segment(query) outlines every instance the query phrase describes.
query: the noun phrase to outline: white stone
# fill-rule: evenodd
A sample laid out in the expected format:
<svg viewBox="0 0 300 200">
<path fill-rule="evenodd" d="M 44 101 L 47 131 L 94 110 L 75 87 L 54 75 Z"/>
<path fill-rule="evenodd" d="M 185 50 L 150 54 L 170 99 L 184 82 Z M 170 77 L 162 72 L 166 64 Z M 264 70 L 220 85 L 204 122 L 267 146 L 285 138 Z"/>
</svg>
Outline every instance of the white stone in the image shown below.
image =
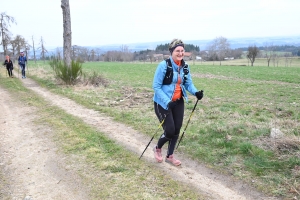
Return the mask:
<svg viewBox="0 0 300 200">
<path fill-rule="evenodd" d="M 271 130 L 270 137 L 275 139 L 280 138 L 284 136 L 284 132 L 283 134 L 279 129 L 273 128 Z"/>
</svg>

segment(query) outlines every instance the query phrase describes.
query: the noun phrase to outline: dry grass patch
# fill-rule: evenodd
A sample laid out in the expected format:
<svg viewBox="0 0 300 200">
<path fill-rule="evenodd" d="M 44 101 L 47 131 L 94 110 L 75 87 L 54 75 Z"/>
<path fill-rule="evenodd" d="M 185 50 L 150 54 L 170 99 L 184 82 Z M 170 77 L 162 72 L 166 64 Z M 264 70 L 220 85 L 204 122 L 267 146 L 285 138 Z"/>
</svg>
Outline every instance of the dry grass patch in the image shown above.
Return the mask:
<svg viewBox="0 0 300 200">
<path fill-rule="evenodd" d="M 271 151 L 275 152 L 278 156 L 279 159 L 284 157 L 286 158 L 295 156 L 300 158 L 300 151 L 299 153 L 300 147 L 300 137 L 294 136 L 286 136 L 288 135 L 278 138 L 272 138 L 265 136 L 256 138 L 256 139 L 252 141 L 254 145 L 255 145 L 265 150 Z"/>
</svg>

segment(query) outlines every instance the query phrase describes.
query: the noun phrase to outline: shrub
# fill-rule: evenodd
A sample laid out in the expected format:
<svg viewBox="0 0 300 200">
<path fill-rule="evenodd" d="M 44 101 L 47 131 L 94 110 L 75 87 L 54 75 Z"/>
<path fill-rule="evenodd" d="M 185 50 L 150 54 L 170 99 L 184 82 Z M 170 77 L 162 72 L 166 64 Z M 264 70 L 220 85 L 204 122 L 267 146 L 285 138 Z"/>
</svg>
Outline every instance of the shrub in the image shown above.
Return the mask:
<svg viewBox="0 0 300 200">
<path fill-rule="evenodd" d="M 103 77 L 98 73 L 94 71 L 93 70 L 92 74 L 83 73 L 83 84 L 86 85 L 90 85 L 97 86 L 97 87 L 101 85 L 104 85 L 102 86 L 107 87 L 109 84 L 109 82 Z"/>
<path fill-rule="evenodd" d="M 82 74 L 82 64 L 78 61 L 73 61 L 72 59 L 71 66 L 69 67 L 63 63 L 64 62 L 56 58 L 55 58 L 51 60 L 50 61 L 49 63 L 55 74 L 55 77 L 58 79 L 62 80 L 65 84 L 69 85 L 73 85 L 77 83 L 79 79 Z"/>
</svg>

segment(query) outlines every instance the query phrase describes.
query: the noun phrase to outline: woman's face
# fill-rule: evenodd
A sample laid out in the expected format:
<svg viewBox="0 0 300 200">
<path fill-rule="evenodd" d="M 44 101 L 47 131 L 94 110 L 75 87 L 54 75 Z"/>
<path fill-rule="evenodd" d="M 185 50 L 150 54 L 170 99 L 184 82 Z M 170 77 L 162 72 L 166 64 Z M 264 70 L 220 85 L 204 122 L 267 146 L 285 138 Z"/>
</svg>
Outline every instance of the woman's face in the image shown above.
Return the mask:
<svg viewBox="0 0 300 200">
<path fill-rule="evenodd" d="M 9 60 L 9 56 L 6 56 L 6 60 Z"/>
<path fill-rule="evenodd" d="M 177 46 L 179 47 L 176 47 L 172 53 L 172 57 L 174 61 L 181 61 L 184 57 L 184 53 L 185 51 L 183 47 L 181 46 Z"/>
</svg>

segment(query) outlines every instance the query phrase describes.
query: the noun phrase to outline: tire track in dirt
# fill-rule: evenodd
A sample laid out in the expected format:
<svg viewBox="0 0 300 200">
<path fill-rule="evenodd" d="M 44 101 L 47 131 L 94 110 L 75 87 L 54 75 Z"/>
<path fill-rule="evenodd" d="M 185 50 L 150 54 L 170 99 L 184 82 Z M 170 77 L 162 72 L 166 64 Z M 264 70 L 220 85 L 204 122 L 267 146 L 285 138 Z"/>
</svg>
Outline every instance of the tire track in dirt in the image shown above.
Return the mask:
<svg viewBox="0 0 300 200">
<path fill-rule="evenodd" d="M 35 108 L 13 100 L 13 99 L 7 91 L 0 87 L 0 102 L 2 102 L 0 111 L 0 167 L 5 179 L 7 183 L 3 191 L 0 191 L 5 196 L 10 197 L 10 199 L 20 199 L 35 200 L 40 199 L 47 200 L 54 199 L 61 200 L 70 199 L 74 200 L 78 199 L 88 199 L 88 191 L 82 186 L 81 181 L 76 172 L 71 169 L 65 162 L 65 157 L 56 153 L 57 149 L 51 138 L 51 130 L 47 127 L 34 125 L 33 120 L 38 117 L 34 110 Z"/>
<path fill-rule="evenodd" d="M 176 167 L 164 162 L 155 164 L 158 168 L 171 175 L 174 179 L 185 183 L 193 187 L 201 193 L 209 196 L 213 199 L 244 200 L 242 199 L 257 199 L 255 200 L 264 199 L 276 199 L 271 197 L 267 197 L 253 188 L 240 181 L 236 180 L 233 178 L 218 173 L 200 164 L 177 153 L 176 157 L 182 161 L 182 167 Z M 137 160 L 144 149 L 150 138 L 123 124 L 114 121 L 110 118 L 96 111 L 84 107 L 67 98 L 54 94 L 43 88 L 30 79 L 24 79 L 23 81 L 24 85 L 38 94 L 52 104 L 81 119 L 86 123 L 95 127 L 102 132 L 115 141 L 136 154 L 137 154 Z M 142 159 L 154 163 L 152 148 L 154 144 L 154 140 L 144 154 Z"/>
</svg>

